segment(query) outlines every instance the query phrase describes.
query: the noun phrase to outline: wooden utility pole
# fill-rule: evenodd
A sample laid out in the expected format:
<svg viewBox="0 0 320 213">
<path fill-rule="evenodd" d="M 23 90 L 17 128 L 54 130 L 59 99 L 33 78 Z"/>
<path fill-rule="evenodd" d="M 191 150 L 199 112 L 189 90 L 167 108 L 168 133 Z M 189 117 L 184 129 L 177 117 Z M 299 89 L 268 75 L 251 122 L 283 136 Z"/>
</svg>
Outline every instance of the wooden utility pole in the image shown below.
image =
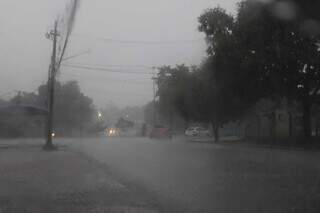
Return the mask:
<svg viewBox="0 0 320 213">
<path fill-rule="evenodd" d="M 157 78 L 154 76 L 151 78 L 153 82 L 153 128 L 156 124 L 156 91 L 155 86 Z"/>
<path fill-rule="evenodd" d="M 51 61 L 48 78 L 48 82 L 47 84 L 48 88 L 47 105 L 48 109 L 47 120 L 46 143 L 44 147 L 45 150 L 54 150 L 56 146 L 53 146 L 52 140 L 54 132 L 53 131 L 53 112 L 54 102 L 55 82 L 55 78 L 57 70 L 56 71 L 57 66 L 56 57 L 57 39 L 58 35 L 57 28 L 58 22 L 56 21 L 54 26 L 54 30 L 47 34 L 47 38 L 52 40 L 53 42 L 53 48 L 52 52 Z"/>
</svg>

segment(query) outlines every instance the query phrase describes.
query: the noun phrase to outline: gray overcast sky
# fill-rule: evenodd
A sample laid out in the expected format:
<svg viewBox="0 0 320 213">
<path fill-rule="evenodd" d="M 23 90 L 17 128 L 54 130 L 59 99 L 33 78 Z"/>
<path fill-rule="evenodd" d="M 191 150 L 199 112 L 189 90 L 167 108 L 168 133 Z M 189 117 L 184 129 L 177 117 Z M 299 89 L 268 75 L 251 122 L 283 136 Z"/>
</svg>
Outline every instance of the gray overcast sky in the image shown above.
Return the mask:
<svg viewBox="0 0 320 213">
<path fill-rule="evenodd" d="M 152 71 L 135 65 L 151 66 L 172 65 L 184 63 L 188 65 L 197 65 L 205 55 L 205 45 L 202 34 L 197 31 L 197 17 L 207 8 L 218 5 L 234 13 L 236 0 L 101 0 L 82 0 L 79 9 L 75 26 L 67 54 L 72 55 L 90 49 L 90 53 L 73 59 L 64 63 L 107 67 L 114 70 L 133 72 L 150 72 Z M 51 42 L 44 37 L 45 32 L 51 28 L 57 15 L 62 12 L 68 0 L 0 0 L 0 68 L 1 72 L 0 87 L 0 95 L 13 90 L 35 91 L 40 83 L 46 82 L 48 66 L 51 52 Z M 63 66 L 59 79 L 63 81 L 75 79 L 79 81 L 82 91 L 87 95 L 93 98 L 96 105 L 100 107 L 111 101 L 120 106 L 135 105 L 143 105 L 152 99 L 152 83 L 149 75 L 116 73 L 101 71 L 81 70 Z M 109 39 L 139 41 L 139 42 L 128 43 L 106 40 Z M 167 40 L 173 43 L 160 43 Z M 160 42 L 151 44 L 147 42 Z M 118 67 L 109 65 L 122 65 Z"/>
</svg>

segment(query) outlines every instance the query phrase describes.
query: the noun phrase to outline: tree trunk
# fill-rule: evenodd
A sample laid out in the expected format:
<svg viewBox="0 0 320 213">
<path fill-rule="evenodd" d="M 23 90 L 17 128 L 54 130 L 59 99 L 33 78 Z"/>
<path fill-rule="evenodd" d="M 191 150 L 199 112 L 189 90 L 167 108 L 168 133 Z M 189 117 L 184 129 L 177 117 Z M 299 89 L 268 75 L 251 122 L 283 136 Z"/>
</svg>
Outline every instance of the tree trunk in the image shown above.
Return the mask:
<svg viewBox="0 0 320 213">
<path fill-rule="evenodd" d="M 171 105 L 169 115 L 170 129 L 170 139 L 172 139 L 173 133 L 173 108 Z"/>
<path fill-rule="evenodd" d="M 217 125 L 213 125 L 213 130 L 215 142 L 219 142 L 219 126 Z"/>
<path fill-rule="evenodd" d="M 293 135 L 293 119 L 292 112 L 290 112 L 288 113 L 289 117 L 289 138 L 291 139 Z"/>
<path fill-rule="evenodd" d="M 257 137 L 258 143 L 261 143 L 262 141 L 261 126 L 261 119 L 259 115 L 257 115 Z"/>
<path fill-rule="evenodd" d="M 311 123 L 311 110 L 310 97 L 305 97 L 302 104 L 303 110 L 303 123 L 304 139 L 305 139 L 304 143 L 306 144 L 310 143 L 311 138 L 312 134 Z"/>
<path fill-rule="evenodd" d="M 316 119 L 315 125 L 316 125 L 315 129 L 316 137 L 320 136 L 319 135 L 319 127 L 318 116 Z"/>
</svg>

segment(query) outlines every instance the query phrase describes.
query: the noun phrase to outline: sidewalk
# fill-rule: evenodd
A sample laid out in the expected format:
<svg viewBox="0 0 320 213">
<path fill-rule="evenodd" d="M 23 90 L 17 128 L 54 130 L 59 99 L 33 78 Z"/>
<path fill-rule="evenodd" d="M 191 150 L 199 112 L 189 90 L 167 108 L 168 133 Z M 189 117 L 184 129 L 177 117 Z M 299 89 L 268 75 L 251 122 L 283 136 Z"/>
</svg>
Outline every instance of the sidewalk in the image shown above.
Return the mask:
<svg viewBox="0 0 320 213">
<path fill-rule="evenodd" d="M 220 138 L 219 142 L 215 142 L 214 138 L 204 137 L 198 137 L 186 138 L 186 140 L 190 142 L 214 144 L 224 145 L 228 146 L 249 147 L 255 148 L 270 149 L 288 150 L 299 151 L 310 151 L 319 152 L 320 150 L 320 143 L 314 143 L 307 147 L 303 147 L 302 145 L 296 144 L 289 144 L 285 145 L 278 142 L 280 144 L 274 143 L 266 143 L 268 142 L 263 143 L 253 142 L 255 141 L 244 140 L 236 136 L 230 136 L 226 137 L 220 137 Z"/>
<path fill-rule="evenodd" d="M 40 146 L 21 147 L 17 146 L 0 148 L 0 213 L 62 213 L 66 212 L 71 213 L 128 213 L 145 212 L 156 213 L 158 208 L 154 201 L 142 190 L 137 187 L 119 182 L 107 169 L 91 160 L 72 152 L 66 147 L 59 148 L 59 151 L 49 152 L 42 151 Z"/>
</svg>

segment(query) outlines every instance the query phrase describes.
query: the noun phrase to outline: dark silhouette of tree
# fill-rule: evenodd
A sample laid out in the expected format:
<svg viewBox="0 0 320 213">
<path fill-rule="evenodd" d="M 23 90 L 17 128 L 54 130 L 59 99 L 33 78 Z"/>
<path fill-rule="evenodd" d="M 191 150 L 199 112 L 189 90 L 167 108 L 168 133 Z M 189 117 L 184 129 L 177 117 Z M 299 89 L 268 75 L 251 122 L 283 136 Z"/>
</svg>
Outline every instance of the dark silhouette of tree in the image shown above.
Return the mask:
<svg viewBox="0 0 320 213">
<path fill-rule="evenodd" d="M 286 17 L 281 17 L 278 15 L 274 5 L 256 1 L 247 0 L 239 3 L 237 16 L 233 18 L 220 8 L 208 9 L 199 19 L 200 24 L 199 30 L 205 33 L 208 46 L 208 62 L 211 72 L 209 84 L 214 85 L 215 91 L 220 91 L 225 94 L 229 94 L 231 99 L 242 106 L 248 107 L 264 97 L 270 98 L 281 97 L 300 103 L 302 107 L 304 133 L 307 140 L 311 137 L 311 108 L 314 103 L 315 97 L 319 91 L 320 75 L 318 38 L 313 34 L 307 34 L 301 26 L 301 21 L 295 16 L 290 17 L 290 11 L 283 11 L 288 13 Z M 215 98 L 223 102 L 221 98 Z"/>
</svg>

